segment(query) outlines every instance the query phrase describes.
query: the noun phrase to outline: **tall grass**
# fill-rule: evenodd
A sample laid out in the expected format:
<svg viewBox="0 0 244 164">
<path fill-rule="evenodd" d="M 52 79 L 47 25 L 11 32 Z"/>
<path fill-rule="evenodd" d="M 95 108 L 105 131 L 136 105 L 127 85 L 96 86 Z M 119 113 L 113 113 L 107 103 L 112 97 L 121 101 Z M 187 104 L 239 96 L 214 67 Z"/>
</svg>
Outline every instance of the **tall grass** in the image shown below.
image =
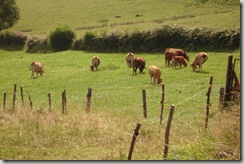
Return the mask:
<svg viewBox="0 0 244 164">
<path fill-rule="evenodd" d="M 230 118 L 222 115 L 218 105 L 218 98 L 219 88 L 225 86 L 226 67 L 228 55 L 232 55 L 236 58 L 240 58 L 240 52 L 227 53 L 207 52 L 210 58 L 203 66 L 203 71 L 193 72 L 190 66 L 184 68 L 176 69 L 169 67 L 165 67 L 163 54 L 135 53 L 136 56 L 143 56 L 146 60 L 146 68 L 153 64 L 162 68 L 162 78 L 165 85 L 165 109 L 163 115 L 163 124 L 159 127 L 159 118 L 161 106 L 161 86 L 151 84 L 147 68 L 144 73 L 133 76 L 132 69 L 128 68 L 125 61 L 125 54 L 101 53 L 89 53 L 81 51 L 67 51 L 48 54 L 28 54 L 18 51 L 10 52 L 1 50 L 0 57 L 1 71 L 0 101 L 3 100 L 3 92 L 7 93 L 6 111 L 0 113 L 2 136 L 0 140 L 0 158 L 5 160 L 10 159 L 21 160 L 40 159 L 44 160 L 59 159 L 126 160 L 132 135 L 137 122 L 142 124 L 133 153 L 132 159 L 137 160 L 163 160 L 164 131 L 166 127 L 169 105 L 174 103 L 176 107 L 173 119 L 170 136 L 170 143 L 168 160 L 195 160 L 220 159 L 215 154 L 222 150 L 230 149 L 236 154 L 224 159 L 239 159 L 238 135 L 235 131 L 237 137 L 233 142 L 229 140 L 227 147 L 223 142 L 225 138 L 221 140 L 222 130 L 227 133 L 229 129 L 221 127 L 224 121 Z M 206 99 L 206 94 L 210 76 L 213 76 L 213 82 L 209 123 L 209 132 L 204 131 Z M 43 63 L 45 72 L 42 77 L 31 79 L 31 74 L 28 70 L 31 61 L 39 61 Z M 61 115 L 61 93 L 65 87 L 67 94 L 67 115 Z M 101 64 L 96 72 L 90 71 L 91 59 L 94 54 L 101 57 Z M 146 89 L 147 99 L 148 119 L 143 118 L 142 107 L 142 89 Z M 85 113 L 87 88 L 92 87 L 91 112 Z M 16 107 L 16 111 L 11 111 L 13 87 L 14 83 L 18 85 Z M 20 85 L 24 87 L 25 109 L 22 108 L 19 89 Z M 34 110 L 30 111 L 27 95 L 28 90 L 33 101 Z M 48 99 L 47 95 L 50 91 L 52 98 L 52 110 L 48 113 Z M 197 52 L 188 52 L 191 62 Z"/>
</svg>

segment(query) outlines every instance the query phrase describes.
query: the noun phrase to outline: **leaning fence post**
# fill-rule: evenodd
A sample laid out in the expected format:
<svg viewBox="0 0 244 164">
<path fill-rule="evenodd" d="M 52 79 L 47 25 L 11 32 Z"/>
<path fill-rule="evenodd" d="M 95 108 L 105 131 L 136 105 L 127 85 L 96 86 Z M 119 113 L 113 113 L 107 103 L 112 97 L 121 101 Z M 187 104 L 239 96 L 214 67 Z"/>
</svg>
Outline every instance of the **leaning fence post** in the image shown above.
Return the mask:
<svg viewBox="0 0 244 164">
<path fill-rule="evenodd" d="M 51 95 L 52 94 L 48 93 L 49 106 L 49 113 L 51 110 Z"/>
<path fill-rule="evenodd" d="M 23 91 L 23 87 L 21 85 L 20 89 L 21 93 L 21 97 L 22 103 L 23 108 L 25 108 L 24 103 Z"/>
<path fill-rule="evenodd" d="M 26 93 L 28 93 L 28 97 L 30 102 L 30 106 L 31 110 L 33 110 L 33 106 L 31 98 L 29 92 Z"/>
<path fill-rule="evenodd" d="M 15 108 L 16 95 L 16 91 L 17 85 L 15 83 L 14 88 L 13 95 L 13 99 L 12 110 L 16 109 Z"/>
<path fill-rule="evenodd" d="M 162 93 L 161 106 L 160 120 L 160 126 L 162 123 L 163 117 L 164 103 L 165 87 L 163 83 L 162 85 Z"/>
<path fill-rule="evenodd" d="M 128 156 L 128 160 L 131 160 L 132 154 L 134 147 L 134 143 L 135 145 L 136 138 L 139 134 L 139 130 L 141 126 L 140 122 L 139 124 L 138 122 L 137 125 L 135 129 L 134 130 L 134 134 L 133 134 L 130 148 Z"/>
<path fill-rule="evenodd" d="M 143 112 L 144 118 L 147 118 L 147 112 L 146 99 L 146 90 L 142 90 L 143 106 Z"/>
<path fill-rule="evenodd" d="M 3 105 L 3 112 L 5 110 L 6 98 L 6 92 L 4 92 Z"/>
<path fill-rule="evenodd" d="M 208 89 L 208 92 L 206 93 L 207 99 L 206 112 L 205 127 L 206 129 L 208 125 L 209 108 L 210 104 L 211 106 L 210 101 L 210 95 L 212 86 L 213 78 L 211 75 Z"/>
<path fill-rule="evenodd" d="M 170 111 L 168 118 L 167 126 L 166 129 L 165 134 L 165 138 L 164 153 L 164 158 L 167 158 L 168 151 L 169 139 L 170 129 L 172 120 L 175 107 L 175 105 L 171 104 Z"/>
<path fill-rule="evenodd" d="M 91 99 L 92 93 L 92 89 L 90 88 L 88 88 L 87 99 L 86 107 L 86 111 L 89 112 L 90 111 Z"/>
</svg>

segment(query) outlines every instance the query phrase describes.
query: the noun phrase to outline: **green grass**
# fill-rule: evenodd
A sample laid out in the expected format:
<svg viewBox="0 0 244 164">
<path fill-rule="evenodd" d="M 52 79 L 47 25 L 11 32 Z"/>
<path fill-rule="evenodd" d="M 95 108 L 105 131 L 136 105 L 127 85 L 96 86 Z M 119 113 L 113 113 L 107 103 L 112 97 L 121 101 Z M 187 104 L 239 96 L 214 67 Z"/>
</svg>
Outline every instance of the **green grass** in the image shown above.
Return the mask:
<svg viewBox="0 0 244 164">
<path fill-rule="evenodd" d="M 12 52 L 0 50 L 1 66 L 0 106 L 2 109 L 3 92 L 7 93 L 6 112 L 0 111 L 0 127 L 2 136 L 0 140 L 0 159 L 30 160 L 37 159 L 47 160 L 54 159 L 71 159 L 126 160 L 133 132 L 137 122 L 142 124 L 135 146 L 132 159 L 142 160 L 147 159 L 163 159 L 164 136 L 170 104 L 175 104 L 176 108 L 173 119 L 170 135 L 169 160 L 198 160 L 217 159 L 214 154 L 222 148 L 226 148 L 225 144 L 216 133 L 222 129 L 222 124 L 218 124 L 220 120 L 224 120 L 218 107 L 219 87 L 225 87 L 225 80 L 228 56 L 232 55 L 236 58 L 240 58 L 240 51 L 230 53 L 208 52 L 210 58 L 203 66 L 203 71 L 193 72 L 189 64 L 186 68 L 176 69 L 165 67 L 163 54 L 134 54 L 138 56 L 143 56 L 146 60 L 146 68 L 153 64 L 161 68 L 163 81 L 165 85 L 165 102 L 162 126 L 158 126 L 161 106 L 161 87 L 151 83 L 147 68 L 144 73 L 132 76 L 132 69 L 127 67 L 125 60 L 125 54 L 91 53 L 80 51 L 68 51 L 46 54 L 28 54 L 18 50 Z M 204 131 L 205 118 L 206 98 L 210 76 L 213 76 L 213 83 L 211 95 L 211 102 L 209 124 L 209 132 Z M 31 73 L 28 68 L 32 61 L 39 61 L 43 63 L 45 72 L 42 77 L 31 79 Z M 90 71 L 91 59 L 95 55 L 101 56 L 101 64 L 98 71 L 94 72 Z M 61 93 L 65 88 L 67 92 L 67 115 L 62 116 L 61 107 Z M 142 89 L 146 89 L 148 118 L 143 118 L 142 105 Z M 86 113 L 86 96 L 88 87 L 92 88 L 91 109 L 90 113 Z M 16 111 L 11 111 L 12 105 L 13 84 L 17 84 L 17 92 Z M 25 109 L 22 109 L 19 86 L 24 88 Z M 27 95 L 27 90 L 30 94 L 33 102 L 34 109 L 31 113 Z M 52 97 L 52 112 L 48 112 L 48 92 Z M 238 142 L 230 145 L 237 154 L 234 159 L 238 159 Z M 192 63 L 196 52 L 188 52 Z"/>
<path fill-rule="evenodd" d="M 79 38 L 81 36 L 87 31 L 92 31 L 98 33 L 121 31 L 129 32 L 143 30 L 150 30 L 162 27 L 162 25 L 183 26 L 183 27 L 194 28 L 207 27 L 217 29 L 231 29 L 240 27 L 240 2 L 236 0 L 234 1 L 218 1 L 210 0 L 205 3 L 195 0 L 180 1 L 170 0 L 163 1 L 157 0 L 148 1 L 144 0 L 136 1 L 120 0 L 122 1 L 106 0 L 85 0 L 81 1 L 77 0 L 65 0 L 61 1 L 55 0 L 51 1 L 47 0 L 38 1 L 16 0 L 17 4 L 20 9 L 20 19 L 16 25 L 9 30 L 14 30 L 23 31 L 30 35 L 46 36 L 57 27 L 62 26 L 68 26 L 75 30 Z M 121 16 L 118 18 L 115 16 Z"/>
<path fill-rule="evenodd" d="M 142 75 L 132 76 L 132 69 L 127 67 L 124 53 L 91 53 L 80 51 L 67 51 L 55 53 L 37 54 L 26 53 L 22 51 L 8 51 L 0 50 L 0 75 L 1 79 L 0 92 L 0 128 L 1 132 L 0 145 L 0 159 L 7 160 L 126 160 L 128 155 L 133 131 L 138 123 L 142 124 L 135 145 L 132 157 L 133 160 L 163 160 L 164 136 L 170 104 L 176 105 L 171 128 L 168 160 L 218 160 L 217 152 L 232 150 L 236 154 L 223 159 L 240 160 L 240 107 L 232 108 L 225 110 L 219 108 L 218 100 L 220 87 L 225 87 L 227 62 L 228 56 L 232 55 L 236 58 L 240 58 L 240 51 L 230 52 L 207 52 L 210 58 L 203 66 L 203 71 L 193 72 L 189 64 L 193 61 L 196 52 L 188 52 L 191 58 L 186 68 L 176 69 L 165 67 L 164 54 L 135 53 L 136 56 L 143 56 L 146 60 L 146 68 L 153 64 L 161 68 L 163 81 L 165 85 L 165 101 L 162 126 L 158 126 L 161 106 L 161 86 L 151 84 L 147 68 Z M 206 2 L 198 0 L 177 1 L 173 0 L 132 1 L 124 0 L 119 1 L 109 0 L 64 0 L 60 1 L 54 0 L 31 1 L 25 0 L 15 0 L 20 9 L 20 21 L 9 30 L 23 31 L 28 35 L 46 36 L 57 27 L 68 25 L 80 38 L 87 30 L 99 34 L 104 34 L 116 31 L 127 33 L 138 31 L 152 30 L 167 25 L 194 28 L 209 27 L 215 29 L 232 29 L 240 27 L 240 2 L 230 0 L 224 1 L 210 0 Z M 211 76 L 213 76 L 213 83 L 211 95 L 211 103 L 208 130 L 204 130 L 208 84 Z M 29 66 L 32 61 L 39 61 L 44 63 L 45 74 L 32 80 Z M 97 72 L 90 72 L 91 58 L 97 54 L 101 59 L 101 64 Z M 63 115 L 61 109 L 61 93 L 65 88 L 67 92 L 67 115 Z M 142 105 L 142 90 L 146 90 L 148 118 L 143 118 Z M 90 113 L 86 113 L 86 97 L 88 88 L 92 88 L 91 109 Z M 17 97 L 15 111 L 12 111 L 13 87 L 17 83 Z M 51 93 L 52 101 L 52 108 L 50 113 L 48 110 L 48 93 Z M 24 90 L 24 108 L 22 105 L 20 97 L 20 85 Z M 27 91 L 29 92 L 33 102 L 34 110 L 30 110 Z M 6 109 L 2 112 L 4 91 L 7 93 Z M 240 78 L 240 62 L 236 70 Z"/>
</svg>

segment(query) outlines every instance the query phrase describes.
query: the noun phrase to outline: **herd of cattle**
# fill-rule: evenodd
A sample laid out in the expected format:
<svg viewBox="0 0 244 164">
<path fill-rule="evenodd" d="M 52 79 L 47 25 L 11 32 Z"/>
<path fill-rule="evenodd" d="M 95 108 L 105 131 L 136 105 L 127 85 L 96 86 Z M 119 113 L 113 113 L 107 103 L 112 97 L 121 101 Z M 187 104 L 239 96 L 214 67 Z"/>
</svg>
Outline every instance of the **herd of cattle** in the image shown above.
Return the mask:
<svg viewBox="0 0 244 164">
<path fill-rule="evenodd" d="M 172 66 L 176 68 L 177 65 L 182 66 L 182 63 L 186 68 L 187 64 L 187 61 L 189 61 L 189 56 L 185 51 L 181 49 L 171 48 L 166 48 L 165 51 L 165 65 L 170 65 L 170 61 L 172 61 Z M 133 75 L 136 75 L 137 70 L 139 67 L 139 71 L 143 73 L 146 63 L 145 59 L 142 57 L 135 57 L 133 53 L 129 52 L 130 53 L 127 53 L 125 58 L 127 65 L 133 69 Z M 191 64 L 191 66 L 194 72 L 197 68 L 202 70 L 202 64 L 206 62 L 208 58 L 208 54 L 204 52 L 200 52 L 198 53 L 197 53 L 194 60 Z M 149 75 L 152 82 L 152 77 L 154 84 L 157 80 L 157 84 L 163 83 L 162 82 L 161 76 L 161 72 L 160 68 L 152 64 L 149 68 Z M 38 77 L 39 72 L 41 77 L 44 72 L 43 65 L 39 62 L 32 62 L 30 66 L 30 70 L 32 71 L 31 78 L 35 77 L 34 76 L 34 72 L 36 72 Z M 100 65 L 100 59 L 97 55 L 92 58 L 92 64 L 90 67 L 92 71 L 97 70 L 99 65 Z"/>
</svg>

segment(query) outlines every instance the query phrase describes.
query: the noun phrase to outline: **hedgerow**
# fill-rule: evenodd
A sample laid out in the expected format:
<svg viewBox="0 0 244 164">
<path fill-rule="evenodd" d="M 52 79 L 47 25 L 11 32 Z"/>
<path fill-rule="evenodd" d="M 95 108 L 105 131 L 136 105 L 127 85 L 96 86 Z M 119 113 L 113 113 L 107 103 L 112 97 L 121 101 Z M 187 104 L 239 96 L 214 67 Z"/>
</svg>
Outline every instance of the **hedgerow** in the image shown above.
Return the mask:
<svg viewBox="0 0 244 164">
<path fill-rule="evenodd" d="M 215 30 L 208 28 L 201 28 L 189 29 L 181 27 L 173 27 L 165 24 L 161 29 L 144 31 L 137 31 L 130 33 L 125 33 L 117 32 L 99 35 L 88 31 L 83 37 L 75 40 L 75 32 L 66 27 L 58 28 L 51 32 L 48 38 L 42 38 L 35 36 L 28 37 L 22 33 L 18 32 L 10 32 L 0 33 L 0 48 L 19 50 L 24 48 L 25 42 L 27 46 L 26 52 L 33 52 L 31 53 L 54 51 L 62 51 L 71 49 L 76 50 L 99 52 L 129 52 L 127 51 L 136 52 L 164 52 L 165 48 L 172 47 L 177 48 L 181 48 L 187 51 L 232 51 L 240 48 L 240 29 L 222 30 Z"/>
</svg>

